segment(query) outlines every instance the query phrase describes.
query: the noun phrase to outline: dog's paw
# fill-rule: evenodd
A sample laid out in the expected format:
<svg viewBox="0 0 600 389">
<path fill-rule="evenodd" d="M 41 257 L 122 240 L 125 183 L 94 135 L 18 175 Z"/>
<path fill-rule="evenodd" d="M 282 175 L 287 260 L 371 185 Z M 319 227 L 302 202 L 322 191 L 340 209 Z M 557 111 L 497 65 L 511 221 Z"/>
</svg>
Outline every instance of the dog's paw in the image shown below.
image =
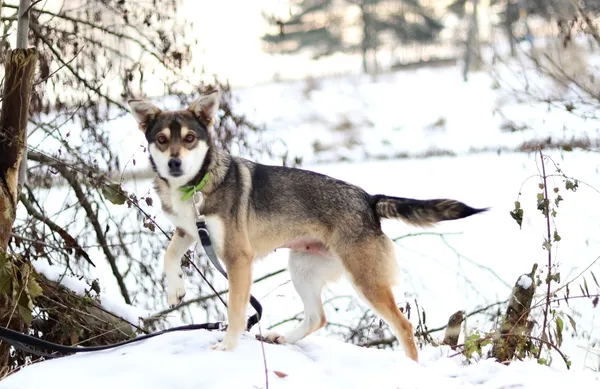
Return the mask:
<svg viewBox="0 0 600 389">
<path fill-rule="evenodd" d="M 181 303 L 186 293 L 185 289 L 185 285 L 182 278 L 178 278 L 176 282 L 172 286 L 168 286 L 167 300 L 170 307 L 175 307 Z"/>
<path fill-rule="evenodd" d="M 236 346 L 238 342 L 232 342 L 225 339 L 224 340 L 211 346 L 212 351 L 213 350 L 220 351 L 229 351 L 233 350 Z"/>
<path fill-rule="evenodd" d="M 287 343 L 285 337 L 275 332 L 269 332 L 271 333 L 267 333 L 265 336 L 257 335 L 256 334 L 256 339 L 266 343 L 277 344 L 283 344 Z"/>
</svg>

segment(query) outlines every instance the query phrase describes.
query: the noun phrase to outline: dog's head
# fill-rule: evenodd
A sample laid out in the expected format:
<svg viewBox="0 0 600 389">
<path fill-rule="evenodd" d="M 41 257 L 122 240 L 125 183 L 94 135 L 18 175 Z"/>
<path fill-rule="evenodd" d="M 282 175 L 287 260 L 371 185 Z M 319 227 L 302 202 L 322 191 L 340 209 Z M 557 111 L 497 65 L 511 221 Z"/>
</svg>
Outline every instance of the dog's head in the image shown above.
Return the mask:
<svg viewBox="0 0 600 389">
<path fill-rule="evenodd" d="M 158 174 L 174 186 L 182 186 L 191 180 L 200 170 L 211 145 L 210 130 L 214 122 L 214 118 L 219 106 L 219 93 L 217 89 L 202 95 L 185 110 L 177 111 L 162 111 L 146 100 L 138 99 L 128 100 L 133 115 L 139 123 L 139 127 L 144 133 L 148 142 L 149 150 L 152 163 Z"/>
</svg>

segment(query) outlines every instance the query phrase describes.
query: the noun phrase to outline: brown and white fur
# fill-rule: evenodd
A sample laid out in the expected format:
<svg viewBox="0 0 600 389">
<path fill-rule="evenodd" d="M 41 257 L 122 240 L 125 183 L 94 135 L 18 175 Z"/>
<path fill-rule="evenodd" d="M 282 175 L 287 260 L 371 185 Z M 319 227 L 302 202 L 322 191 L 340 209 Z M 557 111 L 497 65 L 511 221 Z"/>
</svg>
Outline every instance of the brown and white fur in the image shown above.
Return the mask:
<svg viewBox="0 0 600 389">
<path fill-rule="evenodd" d="M 419 200 L 369 194 L 357 186 L 323 175 L 305 170 L 258 164 L 217 149 L 212 142 L 213 121 L 219 106 L 219 92 L 215 91 L 203 95 L 185 110 L 164 112 L 145 100 L 131 100 L 129 104 L 149 144 L 150 158 L 157 174 L 156 188 L 166 215 L 176 228 L 164 258 L 164 265 L 168 286 L 168 304 L 177 305 L 185 295 L 181 258 L 188 248 L 199 239 L 195 225 L 192 200 L 182 201 L 180 187 L 198 183 L 207 171 L 211 177 L 202 191 L 204 198 L 203 212 L 215 251 L 226 267 L 230 283 L 227 331 L 223 341 L 212 347 L 219 350 L 233 350 L 245 329 L 245 318 L 252 280 L 252 264 L 255 259 L 264 257 L 278 248 L 290 248 L 289 267 L 292 281 L 304 304 L 305 317 L 297 327 L 285 335 L 270 333 L 265 338 L 276 343 L 294 343 L 324 326 L 326 321 L 321 299 L 321 292 L 326 283 L 346 274 L 357 290 L 392 328 L 402 345 L 408 357 L 416 361 L 418 357 L 411 324 L 397 307 L 392 291 L 397 271 L 393 243 L 381 230 L 381 218 L 397 218 L 414 225 L 430 225 L 440 221 L 466 217 L 482 211 L 453 200 Z"/>
</svg>

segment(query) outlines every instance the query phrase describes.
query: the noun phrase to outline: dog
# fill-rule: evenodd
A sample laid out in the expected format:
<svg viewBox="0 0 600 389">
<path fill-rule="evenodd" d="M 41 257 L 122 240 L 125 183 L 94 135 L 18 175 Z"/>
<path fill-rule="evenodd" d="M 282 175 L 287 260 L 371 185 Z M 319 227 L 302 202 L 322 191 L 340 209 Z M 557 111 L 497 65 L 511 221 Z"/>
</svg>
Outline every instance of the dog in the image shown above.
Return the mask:
<svg viewBox="0 0 600 389">
<path fill-rule="evenodd" d="M 166 216 L 176 228 L 164 257 L 164 269 L 168 286 L 167 299 L 170 306 L 179 305 L 185 293 L 181 259 L 190 246 L 198 240 L 193 199 L 183 199 L 181 188 L 194 187 L 203 194 L 202 210 L 216 255 L 223 261 L 229 276 L 228 326 L 223 340 L 211 348 L 218 350 L 231 350 L 236 347 L 246 326 L 246 314 L 252 280 L 252 264 L 255 259 L 264 257 L 281 247 L 290 249 L 288 266 L 293 284 L 304 304 L 305 316 L 298 326 L 285 335 L 270 333 L 265 336 L 266 340 L 275 343 L 294 343 L 323 327 L 327 323 L 320 295 L 325 284 L 346 274 L 358 292 L 391 327 L 409 358 L 419 360 L 412 325 L 398 308 L 391 287 L 396 284 L 397 265 L 392 240 L 381 231 L 381 219 L 398 219 L 416 226 L 429 226 L 441 221 L 464 218 L 486 210 L 473 208 L 458 201 L 446 199 L 422 200 L 369 194 L 358 186 L 315 172 L 282 166 L 268 166 L 233 156 L 213 144 L 214 123 L 220 100 L 219 90 L 212 90 L 203 94 L 186 109 L 177 111 L 163 111 L 144 99 L 128 100 L 131 110 L 147 140 L 151 164 L 156 173 L 155 188 Z"/>
</svg>

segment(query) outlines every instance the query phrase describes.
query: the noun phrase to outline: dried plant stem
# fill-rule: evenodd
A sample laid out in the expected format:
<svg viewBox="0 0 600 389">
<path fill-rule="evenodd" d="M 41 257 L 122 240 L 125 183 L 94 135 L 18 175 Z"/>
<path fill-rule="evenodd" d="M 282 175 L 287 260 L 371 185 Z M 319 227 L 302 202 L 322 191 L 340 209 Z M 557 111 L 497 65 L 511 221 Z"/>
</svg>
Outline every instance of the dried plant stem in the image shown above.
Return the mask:
<svg viewBox="0 0 600 389">
<path fill-rule="evenodd" d="M 259 341 L 261 347 L 263 359 L 265 376 L 265 388 L 268 389 L 269 387 L 268 370 L 264 346 L 264 342 L 263 341 Z M 263 339 L 264 339 L 262 332 L 260 321 L 256 324 L 258 324 L 259 334 L 262 340 Z"/>
<path fill-rule="evenodd" d="M 546 301 L 544 306 L 544 310 L 542 330 L 542 339 L 547 339 L 546 331 L 550 304 L 551 286 L 551 278 L 552 256 L 551 240 L 550 219 L 549 203 L 547 187 L 547 178 L 545 169 L 544 156 L 540 147 L 539 151 L 542 171 L 542 178 L 544 189 L 544 198 L 545 210 L 544 215 L 546 219 L 547 235 L 547 243 L 545 246 L 548 252 L 548 271 L 546 279 L 547 290 L 546 293 Z M 542 348 L 540 344 L 536 357 L 540 358 Z"/>
</svg>

